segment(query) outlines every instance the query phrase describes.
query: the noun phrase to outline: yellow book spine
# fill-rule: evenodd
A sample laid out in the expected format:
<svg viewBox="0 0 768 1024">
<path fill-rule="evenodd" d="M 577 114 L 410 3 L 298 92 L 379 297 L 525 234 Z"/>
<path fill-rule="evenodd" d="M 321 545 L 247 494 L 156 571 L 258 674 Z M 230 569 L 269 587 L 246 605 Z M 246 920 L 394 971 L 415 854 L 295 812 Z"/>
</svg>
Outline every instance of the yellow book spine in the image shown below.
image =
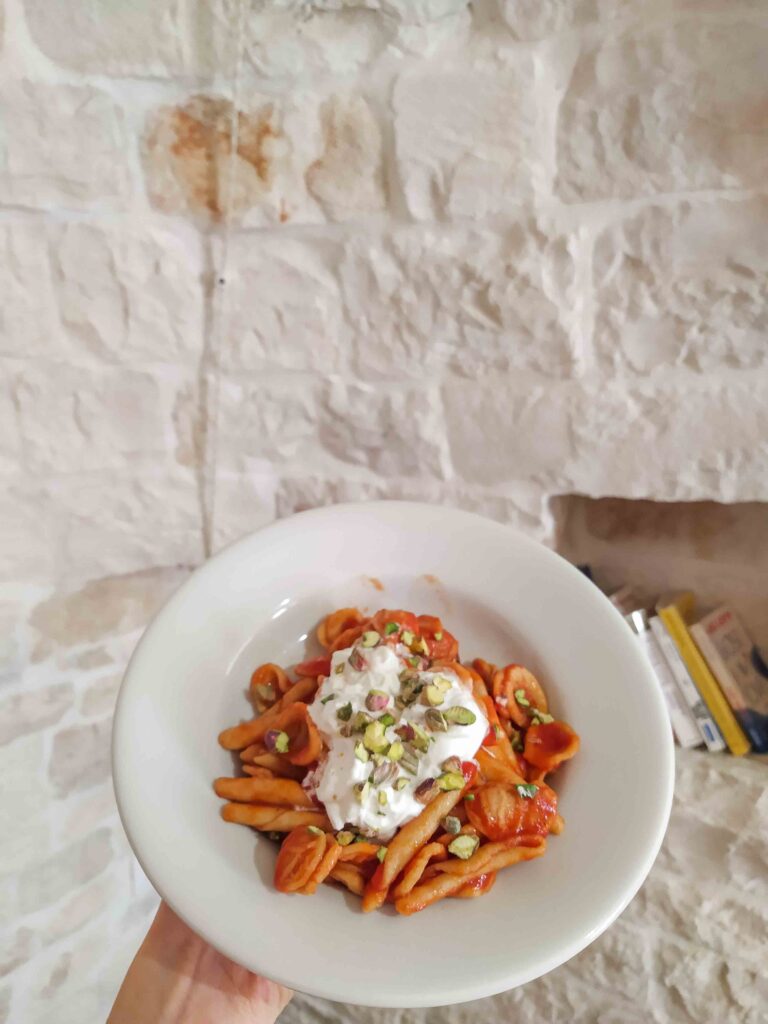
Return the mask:
<svg viewBox="0 0 768 1024">
<path fill-rule="evenodd" d="M 737 756 L 741 756 L 749 752 L 751 748 L 749 741 L 741 728 L 717 682 L 707 664 L 690 635 L 684 619 L 675 605 L 670 605 L 658 609 L 658 613 L 677 647 L 702 697 L 732 753 Z"/>
</svg>

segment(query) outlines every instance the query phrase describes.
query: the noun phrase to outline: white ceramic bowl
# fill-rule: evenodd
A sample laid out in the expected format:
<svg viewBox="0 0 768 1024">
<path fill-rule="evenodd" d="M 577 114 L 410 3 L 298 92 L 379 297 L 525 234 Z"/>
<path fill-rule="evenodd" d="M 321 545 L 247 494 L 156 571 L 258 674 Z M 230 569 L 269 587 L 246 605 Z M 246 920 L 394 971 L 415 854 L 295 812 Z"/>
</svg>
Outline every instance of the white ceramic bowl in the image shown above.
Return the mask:
<svg viewBox="0 0 768 1024">
<path fill-rule="evenodd" d="M 621 618 L 593 584 L 560 557 L 509 528 L 468 513 L 419 504 L 386 502 L 319 509 L 283 520 L 229 547 L 198 570 L 167 603 L 146 631 L 130 663 L 118 700 L 113 737 L 114 781 L 122 820 L 136 855 L 158 892 L 192 928 L 234 961 L 296 989 L 335 1000 L 376 1006 L 411 1007 L 445 1004 L 487 996 L 527 982 L 563 963 L 596 938 L 618 915 L 640 887 L 659 849 L 670 811 L 673 782 L 673 744 L 663 699 L 651 670 Z M 567 826 L 541 859 L 503 871 L 491 893 L 475 901 L 448 900 L 406 919 L 388 911 L 362 915 L 358 900 L 328 885 L 311 897 L 281 895 L 272 886 L 275 846 L 249 829 L 223 823 L 211 784 L 215 776 L 232 774 L 233 758 L 217 745 L 217 732 L 249 715 L 245 692 L 252 668 L 264 661 L 292 664 L 311 651 L 313 626 L 332 609 L 350 605 L 398 608 L 439 615 L 459 639 L 464 660 L 479 655 L 497 663 L 523 662 L 540 677 L 554 711 L 581 734 L 580 754 L 552 778 Z"/>
</svg>

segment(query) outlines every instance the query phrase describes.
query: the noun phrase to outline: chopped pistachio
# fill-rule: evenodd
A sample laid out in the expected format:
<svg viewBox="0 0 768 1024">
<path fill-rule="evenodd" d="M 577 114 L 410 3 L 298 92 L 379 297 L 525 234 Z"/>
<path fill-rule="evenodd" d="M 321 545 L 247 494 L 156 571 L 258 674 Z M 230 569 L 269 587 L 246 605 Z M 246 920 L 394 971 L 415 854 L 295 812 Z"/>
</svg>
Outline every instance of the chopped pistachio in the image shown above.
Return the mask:
<svg viewBox="0 0 768 1024">
<path fill-rule="evenodd" d="M 348 659 L 349 665 L 356 671 L 363 671 L 367 668 L 367 664 L 358 647 L 354 647 Z"/>
<path fill-rule="evenodd" d="M 352 731 L 356 733 L 363 733 L 368 724 L 372 723 L 372 717 L 365 712 L 359 711 L 354 714 L 351 720 Z"/>
<path fill-rule="evenodd" d="M 536 724 L 549 724 L 554 721 L 554 717 L 547 713 L 537 710 L 534 712 L 533 723 Z"/>
<path fill-rule="evenodd" d="M 371 779 L 374 785 L 383 785 L 391 782 L 396 778 L 398 771 L 397 766 L 392 762 L 384 760 L 374 768 Z"/>
<path fill-rule="evenodd" d="M 276 698 L 274 687 L 270 684 L 259 684 L 255 687 L 258 698 L 265 702 L 274 702 Z"/>
<path fill-rule="evenodd" d="M 365 782 L 354 784 L 354 790 L 357 798 L 360 803 L 364 802 L 370 792 L 371 787 L 370 782 L 366 780 Z"/>
<path fill-rule="evenodd" d="M 432 685 L 436 686 L 444 693 L 448 691 L 453 685 L 450 679 L 441 675 L 435 675 L 432 680 Z"/>
<path fill-rule="evenodd" d="M 404 751 L 403 744 L 399 741 L 395 741 L 390 745 L 386 755 L 391 762 L 397 762 L 402 758 Z"/>
<path fill-rule="evenodd" d="M 379 721 L 374 721 L 367 725 L 364 733 L 363 742 L 366 748 L 372 752 L 377 753 L 383 752 L 389 745 L 384 733 L 385 733 L 384 727 Z"/>
<path fill-rule="evenodd" d="M 381 638 L 379 633 L 374 630 L 363 632 L 361 639 L 361 643 L 363 647 L 370 648 L 375 646 L 379 643 Z"/>
<path fill-rule="evenodd" d="M 440 641 L 443 639 L 443 635 L 444 635 L 442 631 L 439 631 L 434 633 L 434 638 L 436 641 Z"/>
<path fill-rule="evenodd" d="M 403 644 L 410 647 L 414 640 L 414 634 L 408 630 L 404 630 L 401 635 L 401 639 Z"/>
<path fill-rule="evenodd" d="M 438 777 L 437 784 L 441 790 L 457 790 L 461 789 L 465 786 L 466 782 L 461 772 L 445 772 Z"/>
<path fill-rule="evenodd" d="M 387 846 L 380 846 L 377 852 L 377 859 L 381 864 L 385 860 L 387 853 Z"/>
<path fill-rule="evenodd" d="M 351 844 L 355 838 L 354 834 L 349 831 L 344 830 L 337 832 L 335 837 L 338 844 L 342 846 L 346 846 Z"/>
<path fill-rule="evenodd" d="M 377 798 L 379 805 L 382 807 L 386 806 L 388 802 L 387 794 L 383 789 L 378 792 Z"/>
<path fill-rule="evenodd" d="M 372 689 L 367 694 L 365 703 L 368 710 L 372 712 L 383 711 L 387 706 L 389 702 L 389 695 L 384 691 L 376 689 Z"/>
<path fill-rule="evenodd" d="M 447 709 L 444 714 L 448 722 L 452 724 L 465 725 L 473 724 L 476 720 L 476 715 L 470 709 L 458 706 Z"/>
<path fill-rule="evenodd" d="M 533 798 L 538 791 L 538 785 L 531 783 L 520 784 L 516 784 L 515 788 L 520 796 L 528 799 Z"/>
<path fill-rule="evenodd" d="M 414 735 L 412 742 L 416 750 L 426 754 L 429 748 L 430 738 L 429 734 L 419 726 L 414 723 L 413 725 Z"/>
<path fill-rule="evenodd" d="M 395 730 L 396 734 L 403 740 L 407 742 L 412 741 L 415 736 L 415 733 L 413 727 L 410 723 L 404 723 Z"/>
<path fill-rule="evenodd" d="M 419 656 L 414 656 L 407 659 L 409 665 L 414 668 L 418 668 L 421 663 Z"/>
<path fill-rule="evenodd" d="M 335 667 L 334 672 L 336 674 L 342 674 L 344 671 L 344 667 L 345 667 L 343 662 L 341 662 Z"/>
<path fill-rule="evenodd" d="M 443 703 L 445 695 L 443 691 L 437 686 L 433 684 L 429 684 L 425 688 L 422 695 L 422 700 L 427 704 L 433 707 L 437 706 Z"/>
<path fill-rule="evenodd" d="M 313 834 L 322 836 L 325 835 L 324 831 L 318 827 L 314 825 L 307 826 L 309 832 Z"/>
<path fill-rule="evenodd" d="M 408 784 L 408 780 L 404 777 L 399 777 L 396 781 L 393 788 L 397 791 L 401 791 L 405 789 Z"/>
<path fill-rule="evenodd" d="M 359 742 L 355 745 L 354 752 L 356 759 L 363 763 L 368 762 L 370 757 L 369 753 L 362 742 Z"/>
<path fill-rule="evenodd" d="M 418 785 L 414 791 L 414 798 L 419 802 L 423 804 L 429 803 L 431 799 L 436 796 L 439 791 L 438 782 L 433 778 L 428 778 Z"/>
<path fill-rule="evenodd" d="M 494 724 L 493 729 L 494 735 L 497 740 L 501 739 L 503 735 L 503 731 L 500 725 Z"/>
<path fill-rule="evenodd" d="M 394 724 L 395 720 L 393 716 L 387 712 L 379 717 L 378 721 L 386 728 Z"/>
<path fill-rule="evenodd" d="M 429 654 L 429 648 L 426 640 L 422 637 L 417 640 L 412 648 L 428 656 Z"/>
<path fill-rule="evenodd" d="M 407 772 L 412 775 L 416 774 L 418 770 L 418 760 L 414 754 L 406 750 L 398 764 Z"/>
<path fill-rule="evenodd" d="M 274 740 L 274 750 L 278 753 L 287 753 L 289 750 L 290 743 L 288 734 L 280 730 Z"/>
<path fill-rule="evenodd" d="M 390 622 L 385 625 L 384 632 L 387 637 L 398 631 L 399 627 L 396 622 Z"/>
<path fill-rule="evenodd" d="M 517 703 L 521 706 L 526 707 L 530 707 L 530 702 L 527 698 L 524 689 L 521 688 L 514 691 L 514 696 Z"/>
<path fill-rule="evenodd" d="M 460 818 L 450 815 L 443 820 L 442 824 L 445 831 L 453 835 L 457 835 L 461 830 L 461 823 Z"/>
<path fill-rule="evenodd" d="M 476 798 L 476 794 L 472 793 L 468 793 L 464 798 L 465 801 L 469 801 L 470 802 L 475 800 Z"/>
<path fill-rule="evenodd" d="M 438 708 L 429 708 L 426 712 L 424 717 L 425 723 L 428 729 L 433 732 L 444 732 L 448 730 L 448 723 L 443 713 Z"/>
<path fill-rule="evenodd" d="M 341 721 L 349 721 L 352 715 L 352 706 L 351 702 L 349 702 L 337 710 L 336 715 L 337 719 Z"/>
<path fill-rule="evenodd" d="M 366 842 L 369 836 L 361 834 L 359 834 L 354 836 L 354 843 L 359 843 Z"/>
<path fill-rule="evenodd" d="M 453 839 L 448 847 L 449 852 L 455 856 L 463 860 L 469 859 L 474 853 L 479 845 L 479 836 L 468 834 L 462 834 Z"/>
<path fill-rule="evenodd" d="M 332 693 L 321 699 L 320 703 L 323 705 L 327 704 L 329 702 L 334 699 L 336 695 Z"/>
<path fill-rule="evenodd" d="M 461 772 L 461 760 L 456 756 L 451 756 L 442 762 L 441 767 L 445 772 Z"/>
</svg>

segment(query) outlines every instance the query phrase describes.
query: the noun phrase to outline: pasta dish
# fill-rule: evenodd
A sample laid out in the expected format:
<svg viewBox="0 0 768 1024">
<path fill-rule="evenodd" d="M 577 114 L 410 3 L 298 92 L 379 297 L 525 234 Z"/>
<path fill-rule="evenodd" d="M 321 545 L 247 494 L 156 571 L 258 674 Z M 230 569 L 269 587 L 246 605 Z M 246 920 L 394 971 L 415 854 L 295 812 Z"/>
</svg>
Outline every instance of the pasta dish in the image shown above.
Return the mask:
<svg viewBox="0 0 768 1024">
<path fill-rule="evenodd" d="M 552 715 L 543 689 L 532 673 L 518 663 L 498 667 L 478 657 L 469 665 L 460 662 L 458 642 L 437 617 L 383 609 L 368 617 L 355 608 L 342 608 L 325 617 L 316 632 L 325 654 L 294 666 L 292 675 L 275 663 L 262 664 L 253 672 L 249 690 L 256 716 L 219 734 L 224 749 L 239 752 L 243 776 L 215 780 L 215 794 L 227 801 L 222 809 L 223 820 L 253 827 L 280 843 L 275 870 L 275 888 L 286 893 L 313 894 L 321 883 L 337 883 L 361 897 L 364 912 L 389 903 L 402 915 L 417 912 L 445 897 L 473 898 L 491 890 L 499 870 L 543 855 L 549 835 L 562 833 L 564 823 L 547 777 L 579 750 L 579 738 L 572 728 Z"/>
</svg>

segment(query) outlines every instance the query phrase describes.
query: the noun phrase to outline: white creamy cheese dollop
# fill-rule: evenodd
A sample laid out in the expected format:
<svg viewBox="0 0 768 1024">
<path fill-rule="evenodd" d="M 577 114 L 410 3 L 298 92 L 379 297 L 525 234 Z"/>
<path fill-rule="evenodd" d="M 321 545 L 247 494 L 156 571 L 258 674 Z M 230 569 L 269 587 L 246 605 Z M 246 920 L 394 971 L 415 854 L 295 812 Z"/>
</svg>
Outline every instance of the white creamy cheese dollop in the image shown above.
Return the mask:
<svg viewBox="0 0 768 1024">
<path fill-rule="evenodd" d="M 324 681 L 308 710 L 327 746 L 327 755 L 312 775 L 311 786 L 318 800 L 322 803 L 335 830 L 348 825 L 386 842 L 396 830 L 420 813 L 425 805 L 414 797 L 415 789 L 427 779 L 438 779 L 444 772 L 443 763 L 452 756 L 464 761 L 473 759 L 488 730 L 488 722 L 470 689 L 450 669 L 417 671 L 410 662 L 413 654 L 406 646 L 381 644 L 371 648 L 358 646 L 333 653 L 330 675 Z M 415 772 L 407 772 L 402 761 L 389 762 L 385 751 L 376 755 L 359 749 L 363 742 L 362 730 L 346 736 L 353 718 L 358 711 L 377 721 L 385 714 L 391 715 L 395 722 L 383 728 L 387 747 L 403 740 L 396 730 L 408 725 L 419 727 L 429 738 L 427 750 L 419 754 Z M 421 690 L 437 680 L 443 698 L 435 710 L 444 713 L 455 707 L 468 710 L 475 719 L 469 724 L 448 723 L 447 731 L 433 730 L 428 725 L 429 706 L 420 694 L 410 705 L 401 708 L 395 700 L 403 691 L 402 673 L 406 673 Z M 370 711 L 365 702 L 373 689 L 387 696 L 386 707 Z M 392 776 L 378 785 L 370 780 L 377 764 Z M 369 755 L 364 762 L 355 753 L 356 746 L 362 756 Z M 358 792 L 369 781 L 364 793 Z"/>
</svg>

